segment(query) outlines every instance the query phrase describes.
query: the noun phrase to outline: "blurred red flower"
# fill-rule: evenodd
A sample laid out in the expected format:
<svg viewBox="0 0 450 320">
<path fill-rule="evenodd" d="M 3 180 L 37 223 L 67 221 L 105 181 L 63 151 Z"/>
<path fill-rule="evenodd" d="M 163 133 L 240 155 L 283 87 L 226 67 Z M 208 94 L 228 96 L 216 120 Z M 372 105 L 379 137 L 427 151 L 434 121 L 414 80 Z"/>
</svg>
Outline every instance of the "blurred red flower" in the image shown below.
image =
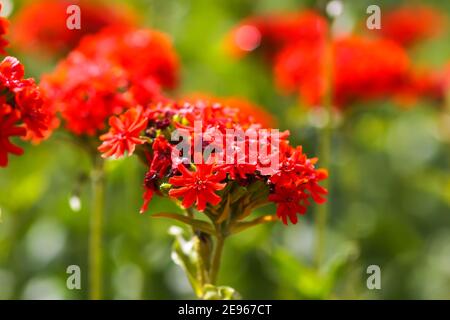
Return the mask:
<svg viewBox="0 0 450 320">
<path fill-rule="evenodd" d="M 333 40 L 332 47 L 333 98 L 335 105 L 343 107 L 356 100 L 363 100 L 386 97 L 397 92 L 401 85 L 407 77 L 410 65 L 409 59 L 403 48 L 390 41 L 382 39 L 370 39 L 362 37 L 353 36 Z M 304 100 L 310 105 L 319 105 L 323 98 L 325 87 L 325 48 L 323 44 L 312 45 L 299 43 L 285 48 L 276 58 L 274 70 L 277 85 L 281 90 L 288 93 L 297 91 Z"/>
<path fill-rule="evenodd" d="M 5 48 L 8 44 L 9 43 L 4 37 L 7 32 L 8 24 L 8 22 L 6 18 L 0 17 L 0 54 L 6 54 Z M 1 10 L 1 3 L 0 5 L 0 12 Z"/>
<path fill-rule="evenodd" d="M 179 72 L 179 63 L 177 55 L 173 47 L 171 39 L 165 34 L 156 30 L 144 29 L 116 28 L 108 28 L 96 34 L 85 37 L 81 42 L 77 50 L 81 52 L 90 58 L 106 59 L 116 64 L 125 70 L 135 90 L 145 90 L 149 92 L 150 99 L 154 97 L 154 92 L 158 92 L 160 88 L 174 89 L 178 84 Z M 141 91 L 142 98 L 147 97 Z"/>
<path fill-rule="evenodd" d="M 112 28 L 86 37 L 75 50 L 70 53 L 68 57 L 59 64 L 52 74 L 43 77 L 42 85 L 55 110 L 60 111 L 68 129 L 78 135 L 95 135 L 101 132 L 105 127 L 107 118 L 112 115 L 121 113 L 125 108 L 139 104 L 144 105 L 163 98 L 162 88 L 171 88 L 176 85 L 176 80 L 178 76 L 178 62 L 177 57 L 167 37 L 159 32 L 150 30 L 133 30 L 125 28 Z"/>
<path fill-rule="evenodd" d="M 407 80 L 402 87 L 397 96 L 399 102 L 404 106 L 409 106 L 414 104 L 419 98 L 426 98 L 439 103 L 444 103 L 448 90 L 450 90 L 450 63 L 446 63 L 448 64 L 439 70 L 435 70 L 428 68 L 415 68 L 410 71 Z"/>
<path fill-rule="evenodd" d="M 132 12 L 128 6 L 119 5 L 104 1 L 80 0 L 76 1 L 62 0 L 34 0 L 32 1 L 27 1 L 13 18 L 12 23 L 14 29 L 11 35 L 12 44 L 23 51 L 48 53 L 54 55 L 61 55 L 66 53 L 78 45 L 79 41 L 84 35 L 95 33 L 107 26 L 132 26 L 136 24 L 136 15 Z M 67 9 L 69 5 L 79 5 L 81 12 L 81 28 L 72 30 L 68 29 L 66 25 L 66 21 L 69 16 Z"/>
<path fill-rule="evenodd" d="M 44 76 L 41 82 L 41 85 L 52 106 L 56 111 L 60 112 L 68 130 L 77 135 L 94 135 L 105 128 L 107 118 L 113 114 L 117 114 L 130 105 L 125 94 L 128 83 L 127 79 L 123 70 L 106 60 L 90 60 L 83 54 L 75 50 L 64 60 L 60 63 L 52 74 Z"/>
<path fill-rule="evenodd" d="M 410 46 L 418 42 L 437 35 L 442 32 L 445 21 L 444 16 L 439 12 L 431 7 L 421 6 L 414 6 L 408 5 L 406 6 L 397 8 L 391 11 L 383 12 L 381 20 L 382 20 L 382 27 L 379 31 L 382 36 L 391 39 L 404 46 Z"/>
</svg>

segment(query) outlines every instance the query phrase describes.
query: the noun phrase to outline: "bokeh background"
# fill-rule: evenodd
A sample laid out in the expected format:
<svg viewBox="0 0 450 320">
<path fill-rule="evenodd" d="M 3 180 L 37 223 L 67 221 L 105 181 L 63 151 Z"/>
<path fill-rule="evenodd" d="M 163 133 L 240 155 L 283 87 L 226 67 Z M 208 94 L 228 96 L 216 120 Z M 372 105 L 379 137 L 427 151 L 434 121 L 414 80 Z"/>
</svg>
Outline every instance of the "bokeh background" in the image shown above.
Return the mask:
<svg viewBox="0 0 450 320">
<path fill-rule="evenodd" d="M 450 141 L 444 137 L 442 127 L 450 126 L 439 106 L 422 101 L 409 108 L 403 108 L 392 101 L 378 101 L 356 105 L 343 115 L 333 133 L 331 174 L 330 217 L 327 233 L 325 269 L 318 271 L 313 268 L 314 209 L 303 217 L 297 225 L 287 227 L 279 223 L 258 227 L 230 238 L 225 249 L 219 283 L 236 288 L 245 299 L 363 298 L 374 299 L 450 299 Z M 89 169 L 89 159 L 65 139 L 64 133 L 57 133 L 39 146 L 22 145 L 26 150 L 24 156 L 11 158 L 9 167 L 0 171 L 0 299 L 87 299 L 87 257 L 90 187 L 86 179 Z M 132 0 L 125 3 L 139 14 L 141 25 L 162 30 L 171 36 L 181 60 L 182 78 L 178 93 L 205 92 L 220 96 L 243 96 L 264 107 L 276 117 L 280 129 L 290 129 L 295 143 L 302 144 L 308 156 L 318 155 L 318 129 L 313 115 L 300 105 L 296 97 L 283 96 L 275 89 L 270 70 L 256 58 L 234 60 L 224 50 L 224 38 L 231 28 L 248 15 L 279 10 L 296 10 L 317 5 L 315 1 L 285 0 L 186 0 L 180 1 Z M 142 190 L 135 187 L 141 184 L 145 169 L 134 157 L 107 163 L 107 196 L 104 246 L 105 258 L 105 297 L 112 299 L 168 299 L 195 298 L 182 271 L 170 259 L 172 238 L 167 232 L 173 222 L 151 218 L 151 212 L 177 210 L 169 200 L 156 198 L 147 214 L 139 215 Z M 415 63 L 436 68 L 445 65 L 450 55 L 450 36 L 447 28 L 440 37 L 423 42 L 408 52 Z M 13 47 L 8 50 L 25 64 L 28 76 L 40 77 L 42 73 L 52 69 L 56 61 L 32 52 L 21 52 Z M 401 1 L 343 1 L 347 24 L 355 26 L 366 17 L 366 7 L 376 2 L 383 10 Z M 366 267 L 379 264 L 382 274 L 382 290 L 369 290 L 366 286 Z M 66 289 L 66 267 L 79 264 L 82 274 L 82 290 Z M 425 1 L 444 14 L 450 14 L 450 1 Z M 10 19 L 27 5 L 27 1 L 7 1 L 14 3 Z M 77 212 L 74 200 L 79 195 L 81 207 Z"/>
</svg>

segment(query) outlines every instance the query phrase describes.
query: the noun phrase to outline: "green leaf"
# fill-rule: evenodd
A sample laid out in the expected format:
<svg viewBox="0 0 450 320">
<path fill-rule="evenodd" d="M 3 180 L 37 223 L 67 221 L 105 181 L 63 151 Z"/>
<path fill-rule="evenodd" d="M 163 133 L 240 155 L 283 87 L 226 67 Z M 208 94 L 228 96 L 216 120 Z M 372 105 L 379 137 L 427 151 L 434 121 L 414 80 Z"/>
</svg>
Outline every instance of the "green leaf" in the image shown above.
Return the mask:
<svg viewBox="0 0 450 320">
<path fill-rule="evenodd" d="M 246 187 L 240 186 L 238 188 L 234 189 L 232 193 L 231 194 L 231 203 L 234 203 L 239 200 L 245 195 L 249 192 L 248 191 Z"/>
<path fill-rule="evenodd" d="M 211 235 L 215 235 L 215 231 L 212 225 L 204 221 L 196 219 L 194 219 L 190 217 L 172 213 L 160 213 L 156 214 L 153 214 L 152 217 L 157 218 L 167 218 L 179 221 L 189 225 L 198 230 L 207 233 Z"/>
<path fill-rule="evenodd" d="M 272 222 L 277 220 L 277 217 L 274 215 L 264 215 L 266 216 L 262 216 L 250 221 L 240 222 L 238 222 L 234 224 L 230 227 L 230 232 L 231 234 L 235 234 L 243 231 L 254 226 L 260 225 L 265 223 Z"/>
<path fill-rule="evenodd" d="M 217 219 L 215 223 L 219 224 L 226 220 L 229 217 L 230 213 L 230 206 L 231 198 L 229 193 L 225 204 L 223 207 L 222 212 Z"/>
</svg>

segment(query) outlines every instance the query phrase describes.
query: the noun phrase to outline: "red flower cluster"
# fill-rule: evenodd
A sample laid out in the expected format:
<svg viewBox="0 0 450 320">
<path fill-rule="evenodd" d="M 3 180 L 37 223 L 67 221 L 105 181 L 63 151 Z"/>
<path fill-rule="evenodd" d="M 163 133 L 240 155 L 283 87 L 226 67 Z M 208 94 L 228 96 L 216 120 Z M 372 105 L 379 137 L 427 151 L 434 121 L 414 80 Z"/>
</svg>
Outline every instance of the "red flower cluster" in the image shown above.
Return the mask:
<svg viewBox="0 0 450 320">
<path fill-rule="evenodd" d="M 19 155 L 23 153 L 22 149 L 12 144 L 9 139 L 14 136 L 18 136 L 36 140 L 40 140 L 47 136 L 52 125 L 53 115 L 45 106 L 39 90 L 33 79 L 24 79 L 24 68 L 15 57 L 6 57 L 0 64 L 0 148 L 0 166 L 6 167 L 8 163 L 8 153 Z"/>
<path fill-rule="evenodd" d="M 69 54 L 67 58 L 61 62 L 53 73 L 43 78 L 42 85 L 55 110 L 60 111 L 68 129 L 78 135 L 95 135 L 104 130 L 107 120 L 111 115 L 120 113 L 126 108 L 140 104 L 145 105 L 155 100 L 162 100 L 162 88 L 172 88 L 176 85 L 178 76 L 178 60 L 169 40 L 164 34 L 150 30 L 136 30 L 111 28 L 94 35 L 85 37 L 77 48 Z"/>
<path fill-rule="evenodd" d="M 393 42 L 382 39 L 369 39 L 355 36 L 334 40 L 332 44 L 333 94 L 334 104 L 341 107 L 351 104 L 354 100 L 361 100 L 379 98 L 395 94 L 401 87 L 402 83 L 406 81 L 409 69 L 409 59 L 404 50 Z M 286 48 L 280 52 L 276 59 L 274 69 L 277 84 L 284 92 L 299 92 L 302 98 L 310 105 L 318 105 L 322 101 L 325 87 L 325 51 L 323 43 L 315 46 L 301 44 L 297 44 Z"/>
<path fill-rule="evenodd" d="M 324 95 L 327 74 L 332 74 L 333 104 L 342 108 L 355 101 L 395 96 L 402 91 L 405 85 L 409 81 L 410 69 L 410 61 L 404 48 L 392 41 L 382 38 L 376 39 L 360 36 L 347 36 L 333 40 L 327 45 L 328 24 L 324 18 L 318 14 L 310 11 L 302 13 L 289 13 L 247 18 L 232 32 L 228 39 L 233 45 L 234 51 L 242 53 L 252 51 L 258 46 L 252 44 L 257 37 L 263 51 L 271 57 L 270 62 L 273 66 L 275 81 L 280 90 L 285 93 L 298 93 L 303 101 L 308 105 L 317 105 L 321 103 Z M 326 63 L 327 47 L 331 47 L 331 62 Z M 326 71 L 329 64 L 331 72 Z"/>
<path fill-rule="evenodd" d="M 111 3 L 88 0 L 71 1 L 65 0 L 44 0 L 40 1 L 28 1 L 13 19 L 13 23 L 14 29 L 12 43 L 23 51 L 34 52 L 38 51 L 58 55 L 65 54 L 77 46 L 81 38 L 87 34 L 93 34 L 108 26 L 133 26 L 136 22 L 136 16 L 128 7 L 113 5 Z M 66 21 L 69 16 L 67 9 L 69 6 L 74 4 L 80 7 L 81 15 L 81 28 L 77 29 L 71 30 L 66 27 Z"/>
<path fill-rule="evenodd" d="M 409 46 L 426 39 L 437 35 L 442 31 L 445 20 L 441 14 L 432 8 L 423 6 L 408 6 L 400 7 L 382 14 L 382 27 L 379 31 L 382 36 L 393 40 L 403 46 Z"/>
<path fill-rule="evenodd" d="M 130 109 L 119 117 L 111 117 L 111 130 L 101 138 L 104 142 L 98 149 L 106 156 L 122 156 L 127 152 L 129 156 L 138 145 L 141 149 L 140 154 L 146 154 L 149 168 L 144 181 L 145 190 L 144 203 L 141 212 L 145 211 L 154 193 L 165 194 L 174 198 L 182 198 L 182 207 L 189 208 L 195 204 L 198 211 L 216 214 L 217 209 L 232 198 L 241 197 L 242 201 L 232 202 L 237 215 L 246 212 L 262 204 L 273 202 L 278 205 L 277 215 L 286 225 L 289 218 L 292 223 L 297 223 L 297 214 L 304 214 L 312 200 L 320 204 L 326 200 L 322 197 L 328 192 L 318 183 L 327 177 L 327 171 L 315 168 L 316 159 L 308 159 L 301 148 L 293 148 L 289 144 L 287 131 L 279 136 L 279 144 L 277 149 L 269 144 L 269 152 L 251 160 L 250 145 L 257 145 L 257 137 L 245 135 L 226 157 L 233 159 L 233 163 L 223 163 L 218 160 L 223 159 L 228 147 L 224 142 L 229 138 L 230 130 L 238 130 L 254 129 L 260 137 L 265 134 L 260 124 L 254 121 L 253 117 L 240 113 L 238 109 L 213 101 L 199 100 L 179 103 L 173 102 L 151 105 L 143 110 Z M 197 128 L 193 125 L 198 121 L 202 123 L 201 133 L 204 140 L 200 144 L 202 160 L 194 164 L 195 153 L 199 151 L 194 148 Z M 172 136 L 177 128 L 188 137 L 177 137 L 183 140 L 186 138 L 190 143 L 187 154 L 179 148 L 178 141 L 173 141 Z M 280 165 L 274 168 L 266 164 L 273 157 L 277 157 Z M 206 150 L 219 144 L 225 148 L 216 148 L 205 157 Z M 243 156 L 248 161 L 236 162 L 243 149 Z M 244 189 L 244 194 L 239 194 Z"/>
</svg>

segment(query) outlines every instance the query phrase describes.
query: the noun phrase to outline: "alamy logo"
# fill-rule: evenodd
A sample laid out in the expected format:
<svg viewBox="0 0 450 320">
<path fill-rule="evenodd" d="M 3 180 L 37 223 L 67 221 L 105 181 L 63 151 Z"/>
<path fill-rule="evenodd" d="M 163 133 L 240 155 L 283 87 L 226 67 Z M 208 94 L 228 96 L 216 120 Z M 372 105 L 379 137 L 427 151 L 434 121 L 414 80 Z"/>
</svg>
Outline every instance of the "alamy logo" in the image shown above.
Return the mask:
<svg viewBox="0 0 450 320">
<path fill-rule="evenodd" d="M 66 285 L 69 290 L 73 290 L 75 289 L 80 290 L 81 288 L 81 270 L 79 266 L 77 265 L 71 265 L 67 267 L 66 272 L 66 273 L 71 275 L 66 279 Z"/>
<path fill-rule="evenodd" d="M 380 29 L 381 29 L 381 10 L 379 6 L 377 5 L 371 5 L 367 7 L 366 13 L 371 15 L 367 18 L 366 22 L 366 26 L 369 30 Z"/>
<path fill-rule="evenodd" d="M 375 289 L 380 290 L 381 288 L 381 270 L 379 266 L 377 265 L 372 265 L 368 266 L 366 271 L 370 276 L 367 278 L 366 285 L 369 290 L 373 290 Z"/>
<path fill-rule="evenodd" d="M 81 28 L 81 10 L 79 6 L 77 5 L 71 5 L 67 7 L 66 12 L 69 15 L 66 20 L 66 27 L 70 30 L 80 30 Z"/>
</svg>

